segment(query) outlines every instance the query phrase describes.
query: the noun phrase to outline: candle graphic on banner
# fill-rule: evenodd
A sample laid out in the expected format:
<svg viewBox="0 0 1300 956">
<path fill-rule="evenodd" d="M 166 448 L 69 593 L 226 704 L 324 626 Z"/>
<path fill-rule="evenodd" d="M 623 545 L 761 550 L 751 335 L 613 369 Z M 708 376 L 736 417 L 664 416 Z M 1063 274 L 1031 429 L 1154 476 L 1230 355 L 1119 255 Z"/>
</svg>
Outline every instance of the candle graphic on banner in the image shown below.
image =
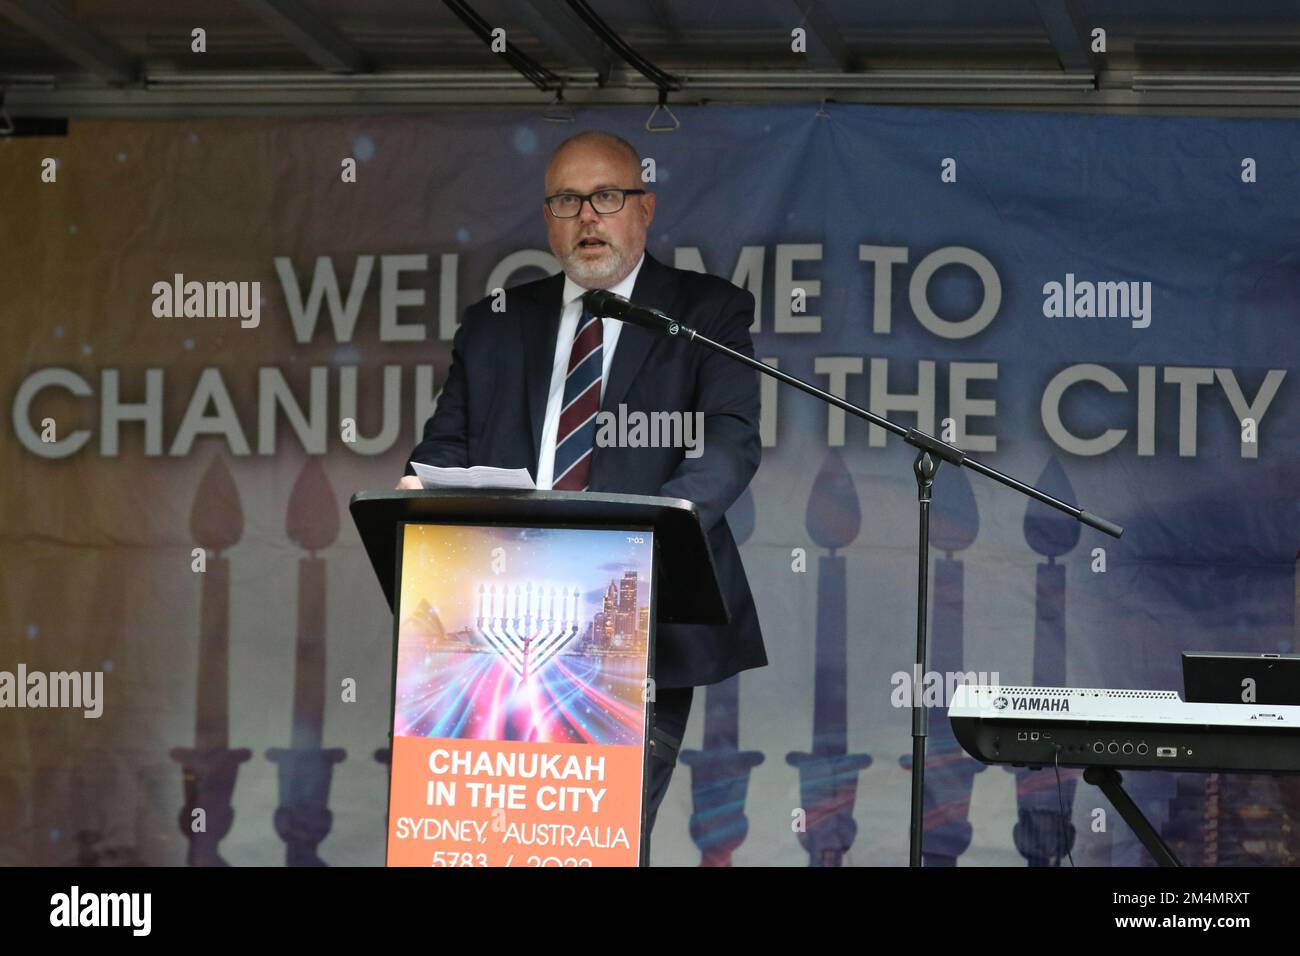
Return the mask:
<svg viewBox="0 0 1300 956">
<path fill-rule="evenodd" d="M 172 749 L 171 758 L 182 764 L 185 801 L 178 822 L 189 844 L 186 862 L 192 866 L 227 866 L 219 851 L 219 844 L 233 824 L 234 811 L 231 801 L 239 765 L 251 756 L 251 750 L 228 748 L 229 694 L 229 560 L 219 555 L 235 545 L 242 536 L 243 517 L 236 487 L 222 458 L 215 458 L 200 482 L 191 514 L 191 530 L 194 541 L 205 550 L 205 571 L 199 575 L 201 592 L 195 747 Z"/>
<path fill-rule="evenodd" d="M 328 805 L 333 765 L 344 760 L 347 752 L 340 748 L 322 749 L 326 679 L 326 562 L 314 555 L 334 542 L 338 531 L 338 511 L 332 487 L 317 457 L 308 458 L 291 492 L 287 514 L 287 532 L 290 539 L 309 554 L 299 561 L 297 622 L 291 740 L 289 749 L 271 748 L 266 757 L 277 765 L 280 802 L 273 819 L 275 830 L 286 845 L 286 866 L 324 866 L 316 850 L 328 834 L 333 820 Z"/>
<path fill-rule="evenodd" d="M 964 564 L 952 555 L 971 546 L 979 531 L 979 515 L 971 486 L 963 469 L 950 469 L 937 474 L 931 522 L 930 545 L 948 555 L 935 559 L 932 580 L 933 607 L 930 630 L 929 670 L 942 676 L 945 695 L 950 684 L 947 674 L 966 674 L 972 669 L 964 666 Z M 987 766 L 965 754 L 951 730 L 945 699 L 930 708 L 924 783 L 923 866 L 954 866 L 971 843 L 972 829 L 968 819 L 973 778 Z M 900 767 L 910 773 L 912 766 L 911 752 L 900 756 Z"/>
<path fill-rule="evenodd" d="M 1031 499 L 1026 508 L 1023 532 L 1028 545 L 1048 560 L 1037 567 L 1033 669 L 1033 685 L 1041 687 L 1066 687 L 1065 568 L 1055 560 L 1072 550 L 1080 540 L 1081 524 L 1056 510 Z M 1055 775 L 1023 769 L 1016 770 L 1018 819 L 1013 831 L 1014 844 L 1030 867 L 1058 866 L 1075 843 L 1075 829 L 1071 821 L 1074 794 L 1079 775 L 1077 770 L 1061 770 L 1061 794 L 1057 790 Z M 1035 483 L 1040 489 L 1063 500 L 1074 501 L 1075 493 L 1062 467 L 1053 456 Z"/>
<path fill-rule="evenodd" d="M 705 719 L 702 750 L 682 750 L 678 758 L 691 770 L 693 809 L 689 823 L 691 839 L 701 851 L 701 866 L 731 866 L 733 852 L 743 843 L 749 829 L 744 809 L 751 769 L 764 761 L 763 753 L 738 750 L 740 723 L 739 718 L 740 674 L 708 687 L 705 692 Z M 742 545 L 753 532 L 755 515 L 752 495 L 748 487 L 726 515 L 737 545 Z"/>
<path fill-rule="evenodd" d="M 847 753 L 847 596 L 845 559 L 834 551 L 849 546 L 858 535 L 861 519 L 858 498 L 851 476 L 837 451 L 829 452 L 816 479 L 806 512 L 806 527 L 811 539 L 830 553 L 818 558 L 818 577 L 813 737 L 811 753 L 787 753 L 787 763 L 799 770 L 801 803 L 807 827 L 798 836 L 809 857 L 811 866 L 840 866 L 855 837 L 857 828 L 853 816 L 859 773 L 873 762 L 869 755 Z"/>
</svg>

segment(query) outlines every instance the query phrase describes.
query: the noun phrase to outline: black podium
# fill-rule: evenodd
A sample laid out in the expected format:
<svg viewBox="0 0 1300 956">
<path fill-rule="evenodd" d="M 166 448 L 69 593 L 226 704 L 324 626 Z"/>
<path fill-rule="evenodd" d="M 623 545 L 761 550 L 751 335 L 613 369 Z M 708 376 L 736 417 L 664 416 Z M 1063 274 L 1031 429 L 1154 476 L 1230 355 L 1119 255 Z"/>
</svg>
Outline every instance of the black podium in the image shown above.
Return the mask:
<svg viewBox="0 0 1300 956">
<path fill-rule="evenodd" d="M 412 844 L 433 855 L 433 865 L 618 865 L 595 861 L 624 849 L 604 847 L 597 809 L 614 805 L 620 788 L 503 782 L 551 742 L 550 761 L 594 761 L 590 753 L 607 752 L 623 766 L 629 748 L 572 748 L 589 729 L 580 727 L 560 742 L 516 713 L 499 737 L 482 736 L 482 724 L 498 713 L 504 683 L 542 709 L 581 724 L 572 702 L 587 686 L 573 674 L 600 674 L 585 701 L 586 713 L 611 696 L 594 685 L 618 685 L 601 667 L 631 656 L 640 635 L 646 676 L 653 676 L 655 622 L 725 624 L 729 619 L 704 531 L 692 503 L 678 499 L 615 494 L 483 489 L 443 489 L 356 493 L 350 510 L 394 617 L 393 705 L 389 732 L 394 745 L 390 774 L 389 865 L 412 865 Z M 593 542 L 585 582 L 610 573 L 610 546 L 625 541 L 652 545 L 636 561 L 650 571 L 647 604 L 636 610 L 637 572 L 628 572 L 637 629 L 624 613 L 617 634 L 612 619 L 626 597 L 611 579 L 601 613 L 591 617 L 595 588 L 578 589 L 507 585 L 508 595 L 486 570 L 476 577 L 452 566 L 469 549 L 478 563 L 486 545 L 509 540 L 512 552 L 544 538 L 564 542 L 555 574 L 585 565 L 584 541 Z M 522 852 L 524 862 L 501 862 L 509 846 L 495 856 L 477 849 L 495 837 L 481 827 L 489 810 L 521 822 L 502 839 L 576 840 L 578 847 L 569 857 Z M 645 789 L 653 697 L 649 694 L 641 727 L 621 726 L 619 740 L 587 739 L 585 743 L 636 743 L 641 787 L 634 858 L 645 866 Z M 418 573 L 427 593 L 443 596 L 422 601 L 419 615 L 403 605 L 403 547 L 414 535 L 448 541 L 442 550 L 422 550 Z M 495 699 L 470 713 L 449 714 L 445 690 L 437 697 L 430 687 L 471 687 L 473 680 L 489 685 Z M 466 805 L 468 792 L 474 801 L 507 802 L 516 813 L 501 813 L 499 806 Z M 462 626 L 447 636 L 430 600 L 443 616 Z M 439 817 L 439 802 L 455 807 L 461 818 Z M 590 814 L 572 813 L 569 803 L 589 800 Z M 577 680 L 555 693 L 556 673 Z M 455 663 L 432 673 L 431 657 Z M 414 660 L 409 677 L 399 675 L 399 662 Z M 625 700 L 609 705 L 629 721 Z M 622 771 L 611 771 L 621 783 L 631 779 Z M 410 808 L 420 792 L 420 814 Z M 438 766 L 452 767 L 443 779 Z"/>
</svg>

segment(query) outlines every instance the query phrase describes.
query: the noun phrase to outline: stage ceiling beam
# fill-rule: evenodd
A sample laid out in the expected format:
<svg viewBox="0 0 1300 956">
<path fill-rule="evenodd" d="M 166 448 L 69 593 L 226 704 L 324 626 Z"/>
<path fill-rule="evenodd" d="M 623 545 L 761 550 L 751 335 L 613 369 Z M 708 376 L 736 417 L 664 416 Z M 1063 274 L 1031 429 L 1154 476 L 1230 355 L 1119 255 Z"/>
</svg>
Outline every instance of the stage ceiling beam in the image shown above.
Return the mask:
<svg viewBox="0 0 1300 956">
<path fill-rule="evenodd" d="M 365 71 L 365 62 L 361 52 L 333 26 L 318 17 L 296 0 L 241 0 L 244 6 L 272 27 L 321 69 L 331 73 L 359 73 Z"/>
<path fill-rule="evenodd" d="M 132 60 L 125 52 L 74 20 L 63 3 L 52 0 L 0 0 L 0 14 L 62 56 L 76 63 L 92 75 L 109 84 L 124 85 L 132 83 L 136 77 L 137 70 Z"/>
</svg>

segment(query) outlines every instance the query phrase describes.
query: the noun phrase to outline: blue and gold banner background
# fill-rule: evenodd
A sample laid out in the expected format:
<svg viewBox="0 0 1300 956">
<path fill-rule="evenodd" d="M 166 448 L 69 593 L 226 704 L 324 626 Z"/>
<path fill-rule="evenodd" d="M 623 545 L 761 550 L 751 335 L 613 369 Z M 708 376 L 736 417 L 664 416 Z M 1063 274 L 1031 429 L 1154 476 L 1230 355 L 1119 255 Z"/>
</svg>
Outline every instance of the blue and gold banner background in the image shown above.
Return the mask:
<svg viewBox="0 0 1300 956">
<path fill-rule="evenodd" d="M 933 541 L 933 670 L 993 674 L 1003 683 L 1181 690 L 1181 650 L 1294 651 L 1297 631 L 1300 476 L 1300 125 L 1293 121 L 1067 115 L 849 107 L 683 108 L 678 133 L 647 135 L 642 107 L 581 113 L 577 125 L 549 124 L 534 112 L 485 110 L 362 119 L 73 122 L 68 137 L 0 142 L 3 428 L 0 549 L 0 671 L 103 672 L 103 715 L 65 708 L 0 707 L 0 863 L 382 864 L 392 624 L 345 508 L 354 490 L 392 487 L 440 388 L 459 311 L 487 292 L 553 271 L 540 208 L 548 152 L 578 128 L 606 127 L 636 144 L 659 201 L 648 250 L 663 261 L 717 273 L 754 291 L 758 355 L 855 402 L 952 438 L 979 458 L 1126 526 L 1116 542 L 964 471 L 940 470 Z M 910 451 L 797 392 L 764 390 L 764 464 L 731 515 L 758 603 L 772 665 L 697 694 L 683 756 L 653 836 L 656 865 L 903 865 L 907 857 L 909 717 L 898 692 L 913 655 L 916 520 Z M 988 865 L 1141 863 L 1145 854 L 1102 797 L 1075 774 L 983 768 L 958 750 L 936 712 L 926 818 L 928 862 Z M 1272 778 L 1129 774 L 1133 796 L 1188 863 L 1282 863 L 1300 860 L 1300 784 Z M 249 283 L 257 317 L 166 317 L 165 290 L 193 281 Z"/>
</svg>

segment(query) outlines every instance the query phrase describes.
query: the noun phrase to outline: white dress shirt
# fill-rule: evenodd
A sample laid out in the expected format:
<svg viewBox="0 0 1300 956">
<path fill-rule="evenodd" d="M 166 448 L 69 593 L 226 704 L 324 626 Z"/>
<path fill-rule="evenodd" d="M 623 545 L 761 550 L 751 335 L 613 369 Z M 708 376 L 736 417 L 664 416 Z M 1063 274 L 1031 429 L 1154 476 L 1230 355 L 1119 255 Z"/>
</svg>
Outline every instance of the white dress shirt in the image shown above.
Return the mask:
<svg viewBox="0 0 1300 956">
<path fill-rule="evenodd" d="M 555 349 L 549 393 L 541 435 L 541 444 L 537 468 L 536 485 L 538 489 L 550 490 L 552 486 L 558 427 L 563 401 L 563 396 L 573 344 L 582 310 L 581 296 L 588 290 L 580 286 L 566 275 L 562 296 L 562 311 Z M 623 323 L 617 319 L 603 318 L 601 399 L 609 377 L 612 358 Z M 644 253 L 628 276 L 608 291 L 630 299 L 636 279 L 644 260 Z"/>
</svg>

